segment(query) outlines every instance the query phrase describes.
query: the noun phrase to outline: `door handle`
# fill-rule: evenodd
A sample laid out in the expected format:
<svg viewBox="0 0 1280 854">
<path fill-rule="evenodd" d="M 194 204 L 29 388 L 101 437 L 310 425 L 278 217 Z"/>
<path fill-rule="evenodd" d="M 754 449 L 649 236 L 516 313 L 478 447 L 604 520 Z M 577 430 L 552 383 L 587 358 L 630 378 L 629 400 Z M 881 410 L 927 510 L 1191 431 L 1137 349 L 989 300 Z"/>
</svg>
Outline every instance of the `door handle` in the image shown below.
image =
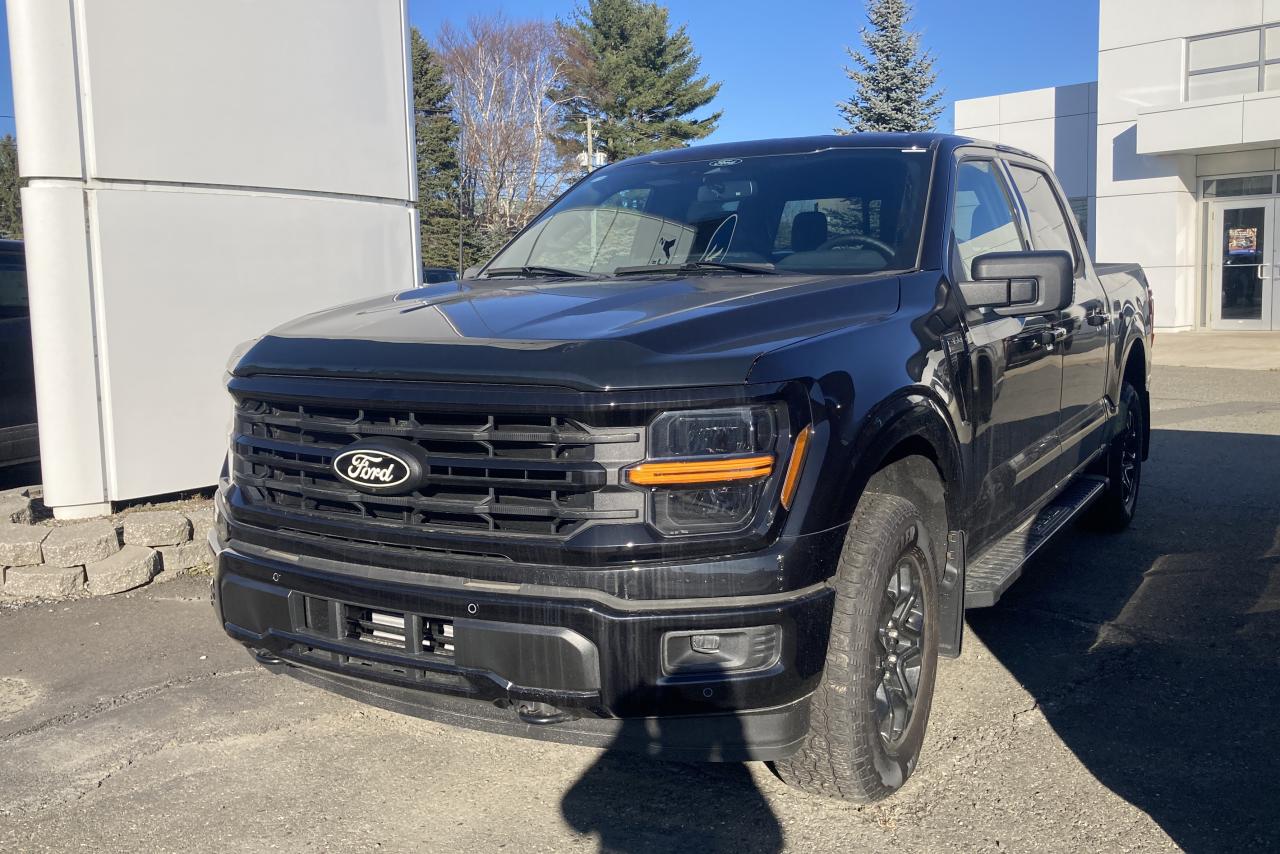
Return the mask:
<svg viewBox="0 0 1280 854">
<path fill-rule="evenodd" d="M 1257 275 L 1257 279 L 1264 280 L 1270 277 L 1263 273 L 1263 270 L 1266 265 L 1260 265 L 1262 264 L 1256 266 Z"/>
<path fill-rule="evenodd" d="M 1110 319 L 1110 315 L 1102 305 L 1097 305 L 1090 309 L 1086 314 L 1086 319 L 1089 324 L 1093 326 L 1104 326 Z"/>
<path fill-rule="evenodd" d="M 1048 350 L 1052 350 L 1055 345 L 1065 340 L 1069 333 L 1066 328 L 1059 326 L 1054 326 L 1044 330 L 1041 334 L 1041 340 Z"/>
</svg>

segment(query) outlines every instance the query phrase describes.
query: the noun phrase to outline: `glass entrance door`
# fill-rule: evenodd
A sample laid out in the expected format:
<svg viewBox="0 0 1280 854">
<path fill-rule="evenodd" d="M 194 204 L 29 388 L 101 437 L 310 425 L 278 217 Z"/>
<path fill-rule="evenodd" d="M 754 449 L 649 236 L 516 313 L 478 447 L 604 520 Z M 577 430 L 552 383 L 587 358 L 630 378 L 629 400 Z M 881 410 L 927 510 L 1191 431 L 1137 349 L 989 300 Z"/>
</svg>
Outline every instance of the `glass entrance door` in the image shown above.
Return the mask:
<svg viewBox="0 0 1280 854">
<path fill-rule="evenodd" d="M 1214 202 L 1211 213 L 1211 236 L 1215 245 L 1211 248 L 1210 272 L 1213 289 L 1210 309 L 1212 326 L 1221 329 L 1269 330 L 1280 327 L 1273 318 L 1276 259 L 1274 253 L 1273 225 L 1276 203 L 1275 199 Z"/>
</svg>

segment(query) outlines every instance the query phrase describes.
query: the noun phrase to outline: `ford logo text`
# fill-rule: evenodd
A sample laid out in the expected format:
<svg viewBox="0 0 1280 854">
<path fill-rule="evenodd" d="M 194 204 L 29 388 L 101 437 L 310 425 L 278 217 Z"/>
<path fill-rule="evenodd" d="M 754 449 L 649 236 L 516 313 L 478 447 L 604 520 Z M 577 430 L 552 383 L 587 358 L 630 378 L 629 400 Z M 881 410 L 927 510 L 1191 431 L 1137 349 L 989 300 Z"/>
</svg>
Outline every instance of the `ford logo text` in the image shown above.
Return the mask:
<svg viewBox="0 0 1280 854">
<path fill-rule="evenodd" d="M 400 486 L 409 480 L 413 471 L 408 462 L 396 455 L 381 449 L 351 449 L 340 453 L 334 458 L 333 469 L 339 478 L 356 486 L 377 490 L 383 490 Z"/>
</svg>

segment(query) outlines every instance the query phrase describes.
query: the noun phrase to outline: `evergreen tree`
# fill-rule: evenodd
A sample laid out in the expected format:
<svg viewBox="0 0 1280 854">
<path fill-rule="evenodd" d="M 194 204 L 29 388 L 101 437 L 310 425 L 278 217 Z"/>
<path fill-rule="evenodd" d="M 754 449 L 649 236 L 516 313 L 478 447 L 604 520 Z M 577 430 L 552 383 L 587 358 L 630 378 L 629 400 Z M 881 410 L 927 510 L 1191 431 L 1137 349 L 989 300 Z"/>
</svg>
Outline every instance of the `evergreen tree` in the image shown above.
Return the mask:
<svg viewBox="0 0 1280 854">
<path fill-rule="evenodd" d="M 867 15 L 870 26 L 862 28 L 861 35 L 867 53 L 845 48 L 856 67 L 844 69 L 856 89 L 850 100 L 837 105 L 848 127 L 836 129 L 839 133 L 893 131 L 931 131 L 942 111 L 940 91 L 935 90 L 934 56 L 920 48 L 920 34 L 906 29 L 912 13 L 908 0 L 867 0 Z"/>
<path fill-rule="evenodd" d="M 585 123 L 580 116 L 589 115 L 595 120 L 597 143 L 613 162 L 643 153 L 686 145 L 715 131 L 721 111 L 701 119 L 690 118 L 690 114 L 712 102 L 721 85 L 698 73 L 701 61 L 684 26 L 671 30 L 666 7 L 644 0 L 587 0 L 586 6 L 577 8 L 571 21 L 558 24 L 565 51 L 564 83 L 553 96 L 567 107 L 562 147 L 585 151 Z"/>
<path fill-rule="evenodd" d="M 416 130 L 417 189 L 422 261 L 425 266 L 456 267 L 458 262 L 459 194 L 460 169 L 458 126 L 451 115 L 450 90 L 438 55 L 414 26 L 410 36 Z"/>
<path fill-rule="evenodd" d="M 23 229 L 16 139 L 11 135 L 6 134 L 0 141 L 0 237 L 23 238 Z"/>
</svg>

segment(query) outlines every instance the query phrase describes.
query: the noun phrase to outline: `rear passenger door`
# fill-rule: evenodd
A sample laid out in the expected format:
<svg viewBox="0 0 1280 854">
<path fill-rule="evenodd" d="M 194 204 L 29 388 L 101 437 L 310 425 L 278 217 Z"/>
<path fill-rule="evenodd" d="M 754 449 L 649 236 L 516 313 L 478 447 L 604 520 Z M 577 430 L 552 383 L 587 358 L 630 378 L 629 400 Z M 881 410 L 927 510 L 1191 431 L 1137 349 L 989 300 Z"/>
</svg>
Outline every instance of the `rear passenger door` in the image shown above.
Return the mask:
<svg viewBox="0 0 1280 854">
<path fill-rule="evenodd" d="M 1068 251 L 1075 260 L 1075 290 L 1072 304 L 1055 318 L 1053 324 L 1054 343 L 1062 360 L 1062 388 L 1059 433 L 1062 446 L 1061 461 L 1057 467 L 1059 479 L 1066 478 L 1101 446 L 1107 419 L 1107 390 L 1110 317 L 1106 295 L 1092 269 L 1057 182 L 1042 164 L 1010 158 L 1007 165 L 1022 204 L 1032 249 Z"/>
<path fill-rule="evenodd" d="M 1056 480 L 1054 468 L 1063 364 L 1052 344 L 1050 328 L 1056 317 L 1003 317 L 988 309 L 969 309 L 965 312 L 971 380 L 967 394 L 974 435 L 973 444 L 974 464 L 983 475 L 971 539 L 975 548 L 1012 526 L 1022 514 L 1051 492 Z M 1017 210 L 1001 164 L 993 158 L 965 157 L 958 164 L 952 209 L 951 276 L 957 282 L 971 281 L 972 260 L 989 252 L 1025 251 L 1028 247 Z"/>
</svg>

